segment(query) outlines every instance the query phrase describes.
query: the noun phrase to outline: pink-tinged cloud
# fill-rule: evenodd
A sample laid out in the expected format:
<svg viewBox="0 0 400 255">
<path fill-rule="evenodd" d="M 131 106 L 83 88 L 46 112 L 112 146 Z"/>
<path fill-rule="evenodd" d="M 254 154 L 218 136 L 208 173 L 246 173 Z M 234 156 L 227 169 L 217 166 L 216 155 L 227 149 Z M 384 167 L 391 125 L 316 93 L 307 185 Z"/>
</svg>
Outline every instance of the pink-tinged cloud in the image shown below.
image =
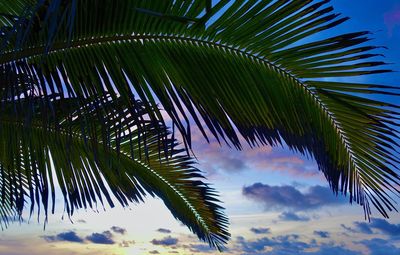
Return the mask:
<svg viewBox="0 0 400 255">
<path fill-rule="evenodd" d="M 194 132 L 193 135 L 196 141 L 194 150 L 200 162 L 199 168 L 207 172 L 207 177 L 218 178 L 218 171 L 231 172 L 238 172 L 244 170 L 271 171 L 279 172 L 283 174 L 287 174 L 293 176 L 309 178 L 318 178 L 319 174 L 317 167 L 314 163 L 288 151 L 280 148 L 273 148 L 268 146 L 252 148 L 252 149 L 245 145 L 242 151 L 238 151 L 225 145 L 221 145 L 216 142 L 208 144 L 200 139 L 198 132 Z"/>
<path fill-rule="evenodd" d="M 197 167 L 204 171 L 208 178 L 219 179 L 219 171 L 230 172 L 239 172 L 248 169 L 260 171 L 274 171 L 293 176 L 309 178 L 314 178 L 321 176 L 318 171 L 317 167 L 313 162 L 304 159 L 299 155 L 290 152 L 281 148 L 273 148 L 270 146 L 264 146 L 251 148 L 242 137 L 238 136 L 243 147 L 241 151 L 231 148 L 222 140 L 220 145 L 207 128 L 204 129 L 209 139 L 209 144 L 198 128 L 191 122 L 192 126 L 191 131 L 191 139 L 194 153 L 200 163 Z M 170 121 L 167 114 L 163 110 L 163 115 L 165 119 Z M 177 130 L 175 138 L 182 140 Z"/>
<path fill-rule="evenodd" d="M 258 158 L 258 160 L 253 161 L 251 166 L 255 169 L 261 171 L 276 171 L 294 176 L 309 177 L 309 178 L 322 177 L 319 173 L 316 165 L 309 161 L 305 161 L 305 160 L 299 157 L 295 156 L 290 156 L 290 152 L 285 155 L 285 153 L 273 153 L 273 154 Z"/>
<path fill-rule="evenodd" d="M 394 30 L 397 26 L 400 26 L 400 6 L 396 6 L 394 9 L 384 14 L 384 22 L 387 28 L 389 38 L 390 37 L 392 37 Z"/>
</svg>

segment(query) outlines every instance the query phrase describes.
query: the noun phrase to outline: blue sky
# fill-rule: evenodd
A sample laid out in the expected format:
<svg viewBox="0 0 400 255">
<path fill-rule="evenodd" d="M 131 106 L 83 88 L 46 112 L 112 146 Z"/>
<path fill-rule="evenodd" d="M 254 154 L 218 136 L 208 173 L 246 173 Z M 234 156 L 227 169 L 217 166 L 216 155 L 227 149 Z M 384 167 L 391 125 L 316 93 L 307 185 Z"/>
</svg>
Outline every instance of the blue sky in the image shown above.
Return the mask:
<svg viewBox="0 0 400 255">
<path fill-rule="evenodd" d="M 231 223 L 232 239 L 224 254 L 267 254 L 271 255 L 308 254 L 352 254 L 369 254 L 373 255 L 400 254 L 400 215 L 392 212 L 390 220 L 381 219 L 376 211 L 370 223 L 364 220 L 362 208 L 356 205 L 351 206 L 344 197 L 335 197 L 326 186 L 326 182 L 313 161 L 294 153 L 284 148 L 259 148 L 252 150 L 246 147 L 241 153 L 215 143 L 207 144 L 198 132 L 194 132 L 194 150 L 199 160 L 199 167 L 207 172 L 208 181 L 219 191 Z M 57 201 L 57 213 L 51 216 L 44 232 L 42 218 L 39 223 L 33 217 L 28 223 L 15 223 L 8 229 L 0 232 L 0 254 L 12 255 L 49 253 L 50 254 L 216 254 L 207 245 L 198 241 L 188 229 L 175 220 L 160 200 L 148 198 L 145 204 L 133 205 L 128 209 L 118 208 L 95 211 L 91 210 L 79 210 L 71 220 L 62 217 L 62 200 Z M 332 0 L 336 11 L 352 18 L 336 29 L 336 33 L 360 30 L 374 31 L 372 44 L 389 47 L 382 50 L 386 56 L 385 61 L 392 63 L 391 68 L 400 72 L 400 2 L 395 0 L 352 0 Z M 394 73 L 353 79 L 356 82 L 391 84 L 398 84 L 399 73 Z M 329 35 L 332 31 L 324 33 Z"/>
</svg>

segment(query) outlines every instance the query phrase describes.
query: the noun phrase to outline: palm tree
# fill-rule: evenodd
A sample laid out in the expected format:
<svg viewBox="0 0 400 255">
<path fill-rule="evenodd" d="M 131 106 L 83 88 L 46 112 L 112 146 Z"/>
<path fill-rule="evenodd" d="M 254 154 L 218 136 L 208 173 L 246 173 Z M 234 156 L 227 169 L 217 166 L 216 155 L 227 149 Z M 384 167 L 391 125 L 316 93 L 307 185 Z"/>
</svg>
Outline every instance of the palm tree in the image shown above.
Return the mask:
<svg viewBox="0 0 400 255">
<path fill-rule="evenodd" d="M 353 83 L 351 77 L 386 72 L 382 67 L 385 63 L 377 60 L 376 47 L 365 45 L 368 40 L 368 32 L 356 32 L 329 37 L 322 33 L 348 20 L 334 13 L 329 1 L 295 0 L 219 0 L 145 0 L 80 0 L 3 0 L 0 4 L 1 37 L 0 74 L 1 87 L 0 126 L 0 153 L 1 223 L 7 224 L 8 215 L 20 214 L 28 203 L 31 214 L 42 209 L 47 217 L 48 211 L 54 212 L 55 189 L 58 184 L 63 194 L 66 213 L 71 216 L 76 208 L 96 207 L 116 200 L 125 207 L 130 201 L 140 202 L 146 194 L 160 197 L 176 218 L 185 224 L 201 239 L 220 249 L 229 238 L 228 223 L 215 191 L 202 181 L 202 176 L 190 156 L 191 142 L 191 126 L 196 126 L 208 141 L 207 130 L 220 142 L 241 150 L 240 136 L 251 146 L 284 145 L 295 151 L 313 157 L 335 193 L 348 194 L 349 201 L 363 205 L 367 218 L 371 213 L 369 202 L 384 216 L 388 217 L 387 211 L 396 210 L 390 193 L 398 194 L 398 123 L 399 107 L 384 100 L 371 99 L 370 95 L 398 96 L 398 87 L 373 84 Z M 185 145 L 179 146 L 174 135 L 180 135 Z M 171 121 L 161 114 L 164 109 Z"/>
</svg>

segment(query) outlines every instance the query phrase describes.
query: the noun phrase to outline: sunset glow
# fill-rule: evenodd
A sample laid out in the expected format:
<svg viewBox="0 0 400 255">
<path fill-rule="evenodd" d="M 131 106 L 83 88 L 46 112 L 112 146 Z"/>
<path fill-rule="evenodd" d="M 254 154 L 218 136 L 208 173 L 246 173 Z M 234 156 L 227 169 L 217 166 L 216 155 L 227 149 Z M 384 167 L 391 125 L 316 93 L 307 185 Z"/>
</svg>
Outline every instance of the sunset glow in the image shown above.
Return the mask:
<svg viewBox="0 0 400 255">
<path fill-rule="evenodd" d="M 198 128 L 192 128 L 193 151 L 198 160 L 197 167 L 205 172 L 206 182 L 217 190 L 230 223 L 229 228 L 231 238 L 222 254 L 239 255 L 400 255 L 400 213 L 390 212 L 390 219 L 384 219 L 375 208 L 370 222 L 365 220 L 363 208 L 355 204 L 350 205 L 348 197 L 333 194 L 325 178 L 312 158 L 294 152 L 285 147 L 272 147 L 268 146 L 253 148 L 245 145 L 241 152 L 211 139 L 210 145 L 206 142 Z M 24 212 L 22 223 L 15 219 L 8 228 L 0 232 L 0 255 L 40 255 L 44 254 L 77 255 L 194 254 L 192 255 L 220 254 L 206 243 L 201 241 L 184 225 L 174 218 L 161 199 L 147 195 L 144 203 L 131 203 L 129 207 L 124 208 L 118 204 L 114 208 L 98 203 L 96 209 L 81 209 L 75 212 L 70 219 L 65 211 L 62 193 L 58 190 L 55 215 L 50 214 L 46 224 L 43 212 L 38 216 L 36 211 L 30 216 L 28 206 Z M 389 50 L 381 49 L 386 57 L 384 61 L 392 63 L 389 68 L 400 71 L 400 6 L 398 0 L 353 0 L 349 1 L 333 0 L 331 2 L 337 12 L 352 18 L 338 27 L 335 33 L 369 30 L 373 32 L 373 44 L 387 46 Z M 399 85 L 399 72 L 369 76 L 341 78 L 356 82 Z M 328 36 L 331 30 L 322 32 Z"/>
</svg>

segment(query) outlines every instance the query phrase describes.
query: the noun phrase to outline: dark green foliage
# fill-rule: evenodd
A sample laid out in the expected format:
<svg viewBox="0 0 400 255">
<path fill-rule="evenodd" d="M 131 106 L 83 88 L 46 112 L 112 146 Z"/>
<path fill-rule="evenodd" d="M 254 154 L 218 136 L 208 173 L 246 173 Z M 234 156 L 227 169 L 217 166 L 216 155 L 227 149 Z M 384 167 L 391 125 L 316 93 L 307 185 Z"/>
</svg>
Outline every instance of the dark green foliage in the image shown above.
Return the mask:
<svg viewBox="0 0 400 255">
<path fill-rule="evenodd" d="M 319 40 L 309 39 L 348 20 L 334 13 L 329 1 L 271 0 L 262 1 L 254 0 L 219 1 L 212 7 L 211 1 L 197 0 L 146 0 L 14 1 L 6 0 L 0 6 L 0 20 L 4 31 L 0 61 L 1 88 L 2 152 L 0 156 L 2 169 L 0 181 L 4 191 L 1 213 L 6 216 L 14 207 L 20 213 L 26 194 L 31 200 L 32 206 L 39 204 L 42 196 L 43 207 L 47 208 L 47 193 L 54 197 L 53 178 L 57 178 L 62 188 L 68 213 L 72 214 L 74 207 L 92 207 L 96 201 L 113 203 L 105 186 L 109 186 L 112 193 L 122 205 L 142 199 L 145 190 L 162 198 L 173 214 L 203 239 L 218 247 L 227 241 L 226 220 L 215 200 L 215 193 L 202 182 L 190 159 L 174 149 L 175 141 L 169 137 L 157 103 L 161 104 L 182 136 L 187 149 L 191 147 L 191 125 L 196 125 L 207 139 L 206 128 L 218 139 L 240 149 L 239 135 L 251 146 L 285 144 L 295 151 L 313 156 L 335 193 L 349 194 L 349 200 L 363 206 L 368 217 L 370 213 L 369 201 L 387 218 L 387 212 L 396 209 L 389 193 L 398 194 L 398 106 L 386 102 L 369 99 L 370 94 L 398 96 L 397 87 L 346 82 L 339 78 L 389 72 L 377 58 L 376 47 L 367 45 L 369 32 L 354 32 Z M 55 177 L 50 171 L 50 157 L 54 160 Z M 104 176 L 105 184 L 99 177 Z"/>
</svg>

